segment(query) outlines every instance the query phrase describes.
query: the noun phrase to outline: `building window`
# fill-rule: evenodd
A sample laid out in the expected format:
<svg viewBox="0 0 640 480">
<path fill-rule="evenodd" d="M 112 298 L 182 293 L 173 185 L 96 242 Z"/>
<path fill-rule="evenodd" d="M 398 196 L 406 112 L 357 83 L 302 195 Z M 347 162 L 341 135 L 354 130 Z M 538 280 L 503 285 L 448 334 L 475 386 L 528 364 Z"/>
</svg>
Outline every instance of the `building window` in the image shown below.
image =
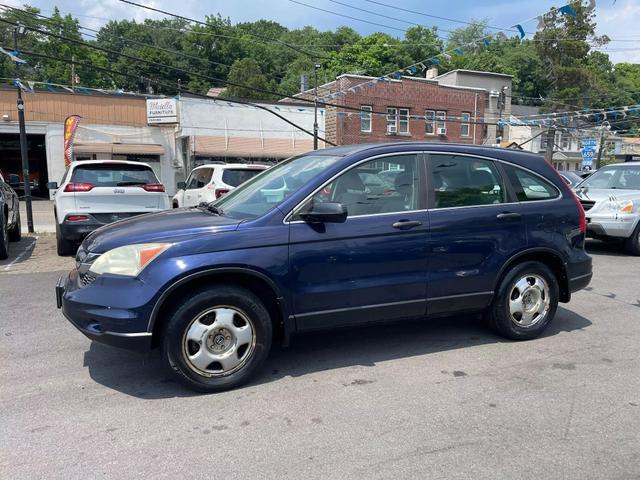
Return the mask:
<svg viewBox="0 0 640 480">
<path fill-rule="evenodd" d="M 425 133 L 429 135 L 431 135 L 435 134 L 435 111 L 431 110 L 426 110 L 425 115 Z"/>
<path fill-rule="evenodd" d="M 400 134 L 409 134 L 409 109 L 404 109 L 400 108 L 399 111 L 399 115 L 398 119 L 399 123 L 398 126 L 398 130 Z"/>
<path fill-rule="evenodd" d="M 387 130 L 386 130 L 388 134 L 397 134 L 397 109 L 389 107 L 387 109 L 387 114 L 386 118 L 387 122 Z"/>
<path fill-rule="evenodd" d="M 570 146 L 570 137 L 568 133 L 563 133 L 565 134 L 561 134 L 561 145 L 563 150 L 569 150 Z"/>
<path fill-rule="evenodd" d="M 437 118 L 436 126 L 438 130 L 436 133 L 440 134 L 439 133 L 440 130 L 443 129 L 446 131 L 446 111 L 438 111 L 437 114 L 436 118 Z"/>
<path fill-rule="evenodd" d="M 470 135 L 470 113 L 468 112 L 462 112 L 461 115 L 461 136 L 465 137 L 469 137 Z"/>
<path fill-rule="evenodd" d="M 372 106 L 363 105 L 361 108 L 361 115 L 360 117 L 361 123 L 360 127 L 361 131 L 366 133 L 372 131 Z"/>
</svg>

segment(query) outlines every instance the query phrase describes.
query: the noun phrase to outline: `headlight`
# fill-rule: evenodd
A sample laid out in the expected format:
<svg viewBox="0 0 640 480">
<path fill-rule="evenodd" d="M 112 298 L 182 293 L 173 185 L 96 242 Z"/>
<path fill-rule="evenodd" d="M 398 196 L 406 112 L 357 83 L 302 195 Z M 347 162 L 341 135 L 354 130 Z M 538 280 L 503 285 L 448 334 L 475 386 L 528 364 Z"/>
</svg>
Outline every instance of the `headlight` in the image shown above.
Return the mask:
<svg viewBox="0 0 640 480">
<path fill-rule="evenodd" d="M 600 212 L 609 213 L 625 213 L 629 214 L 638 211 L 638 207 L 640 206 L 640 202 L 632 201 L 633 200 L 623 201 L 610 200 L 602 204 L 602 205 L 599 209 Z"/>
<path fill-rule="evenodd" d="M 89 270 L 96 274 L 108 273 L 135 277 L 153 260 L 159 255 L 171 246 L 171 244 L 163 243 L 149 243 L 147 244 L 138 244 L 122 246 L 111 250 L 103 254 L 93 262 Z"/>
</svg>

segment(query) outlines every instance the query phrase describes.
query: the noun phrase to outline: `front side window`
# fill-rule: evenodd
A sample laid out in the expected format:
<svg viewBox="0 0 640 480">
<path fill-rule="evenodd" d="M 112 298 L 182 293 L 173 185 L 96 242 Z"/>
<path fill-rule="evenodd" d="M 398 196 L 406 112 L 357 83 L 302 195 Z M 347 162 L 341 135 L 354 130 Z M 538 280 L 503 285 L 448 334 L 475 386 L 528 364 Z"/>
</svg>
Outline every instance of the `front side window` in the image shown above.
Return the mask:
<svg viewBox="0 0 640 480">
<path fill-rule="evenodd" d="M 339 203 L 346 207 L 349 217 L 416 210 L 418 206 L 418 183 L 417 156 L 413 154 L 384 157 L 373 161 L 366 162 L 348 170 L 329 184 L 325 186 L 312 197 L 302 210 L 310 208 L 312 203 L 333 202 Z"/>
<path fill-rule="evenodd" d="M 470 136 L 470 113 L 468 112 L 462 112 L 461 117 L 461 136 L 466 137 Z"/>
<path fill-rule="evenodd" d="M 435 134 L 435 118 L 436 114 L 435 111 L 431 110 L 426 110 L 425 115 L 425 133 L 429 135 L 431 135 Z"/>
<path fill-rule="evenodd" d="M 472 157 L 449 154 L 433 154 L 430 158 L 431 177 L 433 181 L 435 208 L 446 208 L 498 204 L 506 202 L 506 193 L 503 181 L 493 161 Z"/>
<path fill-rule="evenodd" d="M 549 182 L 537 175 L 512 165 L 504 164 L 504 168 L 512 184 L 515 188 L 518 201 L 531 201 L 552 199 L 558 197 L 560 194 L 559 190 Z"/>
<path fill-rule="evenodd" d="M 392 134 L 397 133 L 397 108 L 388 107 L 387 110 L 387 114 L 386 118 L 387 122 L 387 133 Z"/>
<path fill-rule="evenodd" d="M 372 132 L 372 106 L 361 106 L 361 117 L 360 115 L 361 124 L 360 128 L 361 132 Z"/>
<path fill-rule="evenodd" d="M 213 172 L 213 169 L 207 168 L 203 168 L 201 169 L 197 169 L 192 172 L 187 183 L 186 189 L 197 189 L 204 188 L 211 180 Z"/>
</svg>

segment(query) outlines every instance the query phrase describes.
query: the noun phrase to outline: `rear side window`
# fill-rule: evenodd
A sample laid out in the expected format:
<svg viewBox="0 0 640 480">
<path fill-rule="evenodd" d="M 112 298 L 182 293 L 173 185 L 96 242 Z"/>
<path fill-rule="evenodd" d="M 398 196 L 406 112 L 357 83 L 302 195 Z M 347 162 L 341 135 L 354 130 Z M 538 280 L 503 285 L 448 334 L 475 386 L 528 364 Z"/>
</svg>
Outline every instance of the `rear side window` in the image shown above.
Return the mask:
<svg viewBox="0 0 640 480">
<path fill-rule="evenodd" d="M 148 184 L 159 182 L 150 167 L 139 165 L 117 164 L 103 163 L 105 164 L 90 164 L 77 166 L 73 171 L 71 178 L 71 183 L 87 183 L 99 187 L 131 186 Z"/>
<path fill-rule="evenodd" d="M 222 182 L 233 187 L 236 187 L 260 173 L 263 170 L 251 169 L 223 169 Z"/>
<path fill-rule="evenodd" d="M 203 168 L 192 171 L 192 172 L 187 183 L 186 189 L 197 189 L 205 187 L 211 180 L 213 172 L 213 169 L 209 168 Z"/>
<path fill-rule="evenodd" d="M 505 164 L 503 165 L 511 182 L 515 189 L 517 199 L 522 202 L 527 201 L 546 200 L 556 198 L 560 195 L 559 190 L 549 182 L 539 176 L 514 166 Z"/>
<path fill-rule="evenodd" d="M 490 160 L 473 157 L 445 154 L 435 154 L 430 156 L 431 176 L 433 183 L 435 208 L 444 208 L 487 205 L 506 203 L 506 193 L 503 181 L 494 163 Z"/>
</svg>

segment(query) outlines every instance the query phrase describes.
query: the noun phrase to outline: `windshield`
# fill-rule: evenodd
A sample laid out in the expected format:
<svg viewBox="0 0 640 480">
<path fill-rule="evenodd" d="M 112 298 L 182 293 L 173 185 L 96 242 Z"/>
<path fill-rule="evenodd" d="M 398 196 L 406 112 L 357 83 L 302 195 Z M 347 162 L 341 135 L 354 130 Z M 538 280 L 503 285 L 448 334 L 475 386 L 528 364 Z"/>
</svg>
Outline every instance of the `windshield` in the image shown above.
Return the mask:
<svg viewBox="0 0 640 480">
<path fill-rule="evenodd" d="M 252 219 L 263 215 L 299 189 L 312 178 L 328 168 L 343 157 L 312 154 L 289 159 L 261 173 L 211 204 L 223 215 L 237 219 Z"/>
<path fill-rule="evenodd" d="M 604 168 L 597 171 L 579 184 L 579 188 L 610 189 L 640 190 L 640 166 L 625 166 L 619 167 Z"/>
</svg>

